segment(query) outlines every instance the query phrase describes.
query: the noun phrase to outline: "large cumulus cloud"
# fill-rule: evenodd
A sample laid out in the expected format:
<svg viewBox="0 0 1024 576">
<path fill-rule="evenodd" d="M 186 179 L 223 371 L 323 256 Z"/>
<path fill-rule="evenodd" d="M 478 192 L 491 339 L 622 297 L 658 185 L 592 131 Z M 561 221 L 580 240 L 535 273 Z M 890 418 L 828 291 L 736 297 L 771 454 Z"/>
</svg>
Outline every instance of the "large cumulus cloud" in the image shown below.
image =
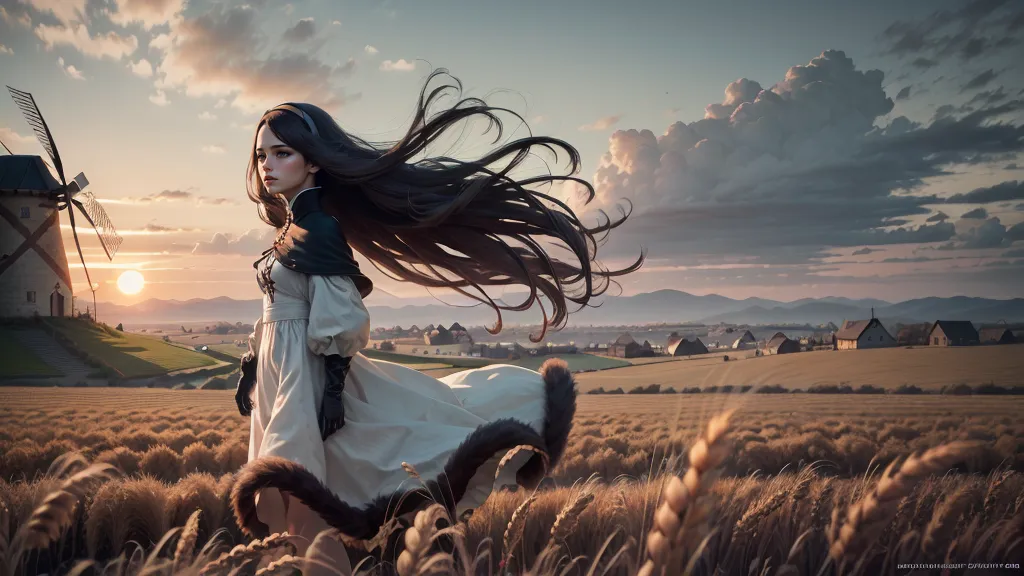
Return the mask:
<svg viewBox="0 0 1024 576">
<path fill-rule="evenodd" d="M 1006 119 L 1020 112 L 1021 101 L 1013 101 L 960 116 L 949 114 L 925 126 L 902 117 L 884 121 L 895 105 L 883 88 L 883 73 L 877 70 L 861 71 L 842 51 L 826 51 L 806 64 L 790 68 L 782 81 L 768 88 L 751 79 L 740 79 L 727 86 L 724 101 L 707 106 L 703 120 L 673 123 L 659 137 L 646 128 L 615 131 L 593 178 L 600 205 L 607 206 L 627 197 L 635 206 L 632 221 L 622 228 L 623 248 L 644 240 L 654 254 L 750 255 L 769 261 L 805 262 L 825 254 L 825 248 L 950 241 L 958 232 L 953 224 L 940 217 L 925 218 L 942 199 L 920 192 L 927 179 L 944 175 L 952 165 L 983 164 L 1024 150 L 1024 128 Z"/>
</svg>

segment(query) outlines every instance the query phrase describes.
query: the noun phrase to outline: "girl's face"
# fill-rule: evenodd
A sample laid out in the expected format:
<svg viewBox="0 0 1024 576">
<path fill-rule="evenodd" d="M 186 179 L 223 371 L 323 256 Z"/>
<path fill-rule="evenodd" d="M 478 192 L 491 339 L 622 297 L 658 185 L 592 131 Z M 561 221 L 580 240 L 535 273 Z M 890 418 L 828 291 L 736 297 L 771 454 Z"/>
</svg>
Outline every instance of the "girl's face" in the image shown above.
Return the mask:
<svg viewBox="0 0 1024 576">
<path fill-rule="evenodd" d="M 259 177 L 270 194 L 285 196 L 287 200 L 300 191 L 315 186 L 314 174 L 320 169 L 307 162 L 299 152 L 283 143 L 265 123 L 258 131 L 255 152 Z"/>
</svg>

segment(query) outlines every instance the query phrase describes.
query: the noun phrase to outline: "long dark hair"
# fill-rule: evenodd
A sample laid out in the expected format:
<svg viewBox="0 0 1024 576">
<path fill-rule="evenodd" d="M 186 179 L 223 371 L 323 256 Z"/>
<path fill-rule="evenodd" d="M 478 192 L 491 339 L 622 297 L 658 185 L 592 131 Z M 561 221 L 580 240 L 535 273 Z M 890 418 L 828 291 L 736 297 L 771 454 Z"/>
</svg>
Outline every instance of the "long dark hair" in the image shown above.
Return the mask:
<svg viewBox="0 0 1024 576">
<path fill-rule="evenodd" d="M 561 329 L 568 319 L 567 299 L 583 307 L 606 290 L 613 278 L 638 270 L 644 261 L 643 251 L 634 263 L 620 270 L 605 270 L 596 262 L 597 236 L 621 225 L 629 215 L 625 210 L 616 221 L 600 210 L 603 221 L 588 229 L 564 202 L 526 186 L 563 181 L 574 181 L 586 190 L 586 205 L 596 196 L 591 184 L 574 176 L 580 169 L 580 155 L 573 146 L 559 139 L 532 135 L 508 143 L 474 161 L 464 161 L 442 156 L 407 162 L 461 120 L 481 115 L 498 128 L 498 141 L 502 133 L 502 122 L 495 113 L 502 111 L 521 117 L 508 109 L 489 106 L 477 98 L 463 98 L 450 108 L 427 118 L 429 107 L 449 89 L 456 89 L 461 98 L 462 86 L 458 79 L 427 92 L 431 79 L 448 72 L 440 68 L 431 73 L 424 84 L 410 128 L 398 142 L 372 144 L 344 131 L 326 111 L 307 103 L 295 104 L 313 118 L 320 136 L 314 136 L 298 114 L 277 110 L 263 116 L 256 130 L 266 123 L 277 137 L 321 170 L 315 173 L 316 185 L 324 187 L 324 209 L 338 219 L 351 247 L 372 262 L 377 269 L 395 280 L 412 282 L 429 288 L 448 288 L 494 308 L 498 319 L 489 332 L 496 335 L 502 328 L 501 310 L 523 311 L 537 302 L 545 318 L 540 335 L 530 335 L 531 342 L 541 342 L 548 328 Z M 508 173 L 525 160 L 534 146 L 548 149 L 557 157 L 556 147 L 567 153 L 571 164 L 568 176 L 545 175 L 515 181 Z M 287 205 L 283 198 L 269 194 L 258 176 L 254 141 L 246 179 L 249 198 L 259 204 L 260 218 L 278 228 L 285 224 Z M 482 287 L 519 284 L 530 288 L 529 298 L 519 304 L 496 303 Z M 563 244 L 579 264 L 552 258 L 540 243 L 541 238 Z M 554 306 L 549 316 L 537 293 L 538 289 Z M 508 164 L 498 170 L 489 167 L 509 157 Z M 472 286 L 480 295 L 466 291 Z"/>
</svg>

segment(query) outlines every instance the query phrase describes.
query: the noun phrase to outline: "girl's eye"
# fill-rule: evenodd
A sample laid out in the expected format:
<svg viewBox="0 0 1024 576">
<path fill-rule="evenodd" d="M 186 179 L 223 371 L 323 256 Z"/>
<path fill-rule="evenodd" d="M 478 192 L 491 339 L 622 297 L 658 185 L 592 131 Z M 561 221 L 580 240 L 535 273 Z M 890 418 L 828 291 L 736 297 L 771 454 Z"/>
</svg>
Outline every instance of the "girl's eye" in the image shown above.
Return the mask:
<svg viewBox="0 0 1024 576">
<path fill-rule="evenodd" d="M 285 152 L 281 151 L 283 152 L 278 152 L 279 157 L 285 157 L 289 155 L 289 153 L 287 152 Z"/>
</svg>

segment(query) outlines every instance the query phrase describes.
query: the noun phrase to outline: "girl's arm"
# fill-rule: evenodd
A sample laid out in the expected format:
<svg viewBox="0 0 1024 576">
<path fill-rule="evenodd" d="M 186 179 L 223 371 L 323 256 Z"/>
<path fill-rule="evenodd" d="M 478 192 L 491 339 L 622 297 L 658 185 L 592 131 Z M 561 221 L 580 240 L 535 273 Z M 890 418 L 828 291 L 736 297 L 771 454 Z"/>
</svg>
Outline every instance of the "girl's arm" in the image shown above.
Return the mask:
<svg viewBox="0 0 1024 576">
<path fill-rule="evenodd" d="M 309 275 L 310 315 L 307 336 L 307 343 L 311 351 L 324 357 L 326 378 L 323 398 L 318 416 L 318 421 L 323 441 L 344 425 L 344 407 L 342 394 L 352 357 L 368 344 L 370 329 L 370 318 L 355 283 L 348 275 Z"/>
</svg>

